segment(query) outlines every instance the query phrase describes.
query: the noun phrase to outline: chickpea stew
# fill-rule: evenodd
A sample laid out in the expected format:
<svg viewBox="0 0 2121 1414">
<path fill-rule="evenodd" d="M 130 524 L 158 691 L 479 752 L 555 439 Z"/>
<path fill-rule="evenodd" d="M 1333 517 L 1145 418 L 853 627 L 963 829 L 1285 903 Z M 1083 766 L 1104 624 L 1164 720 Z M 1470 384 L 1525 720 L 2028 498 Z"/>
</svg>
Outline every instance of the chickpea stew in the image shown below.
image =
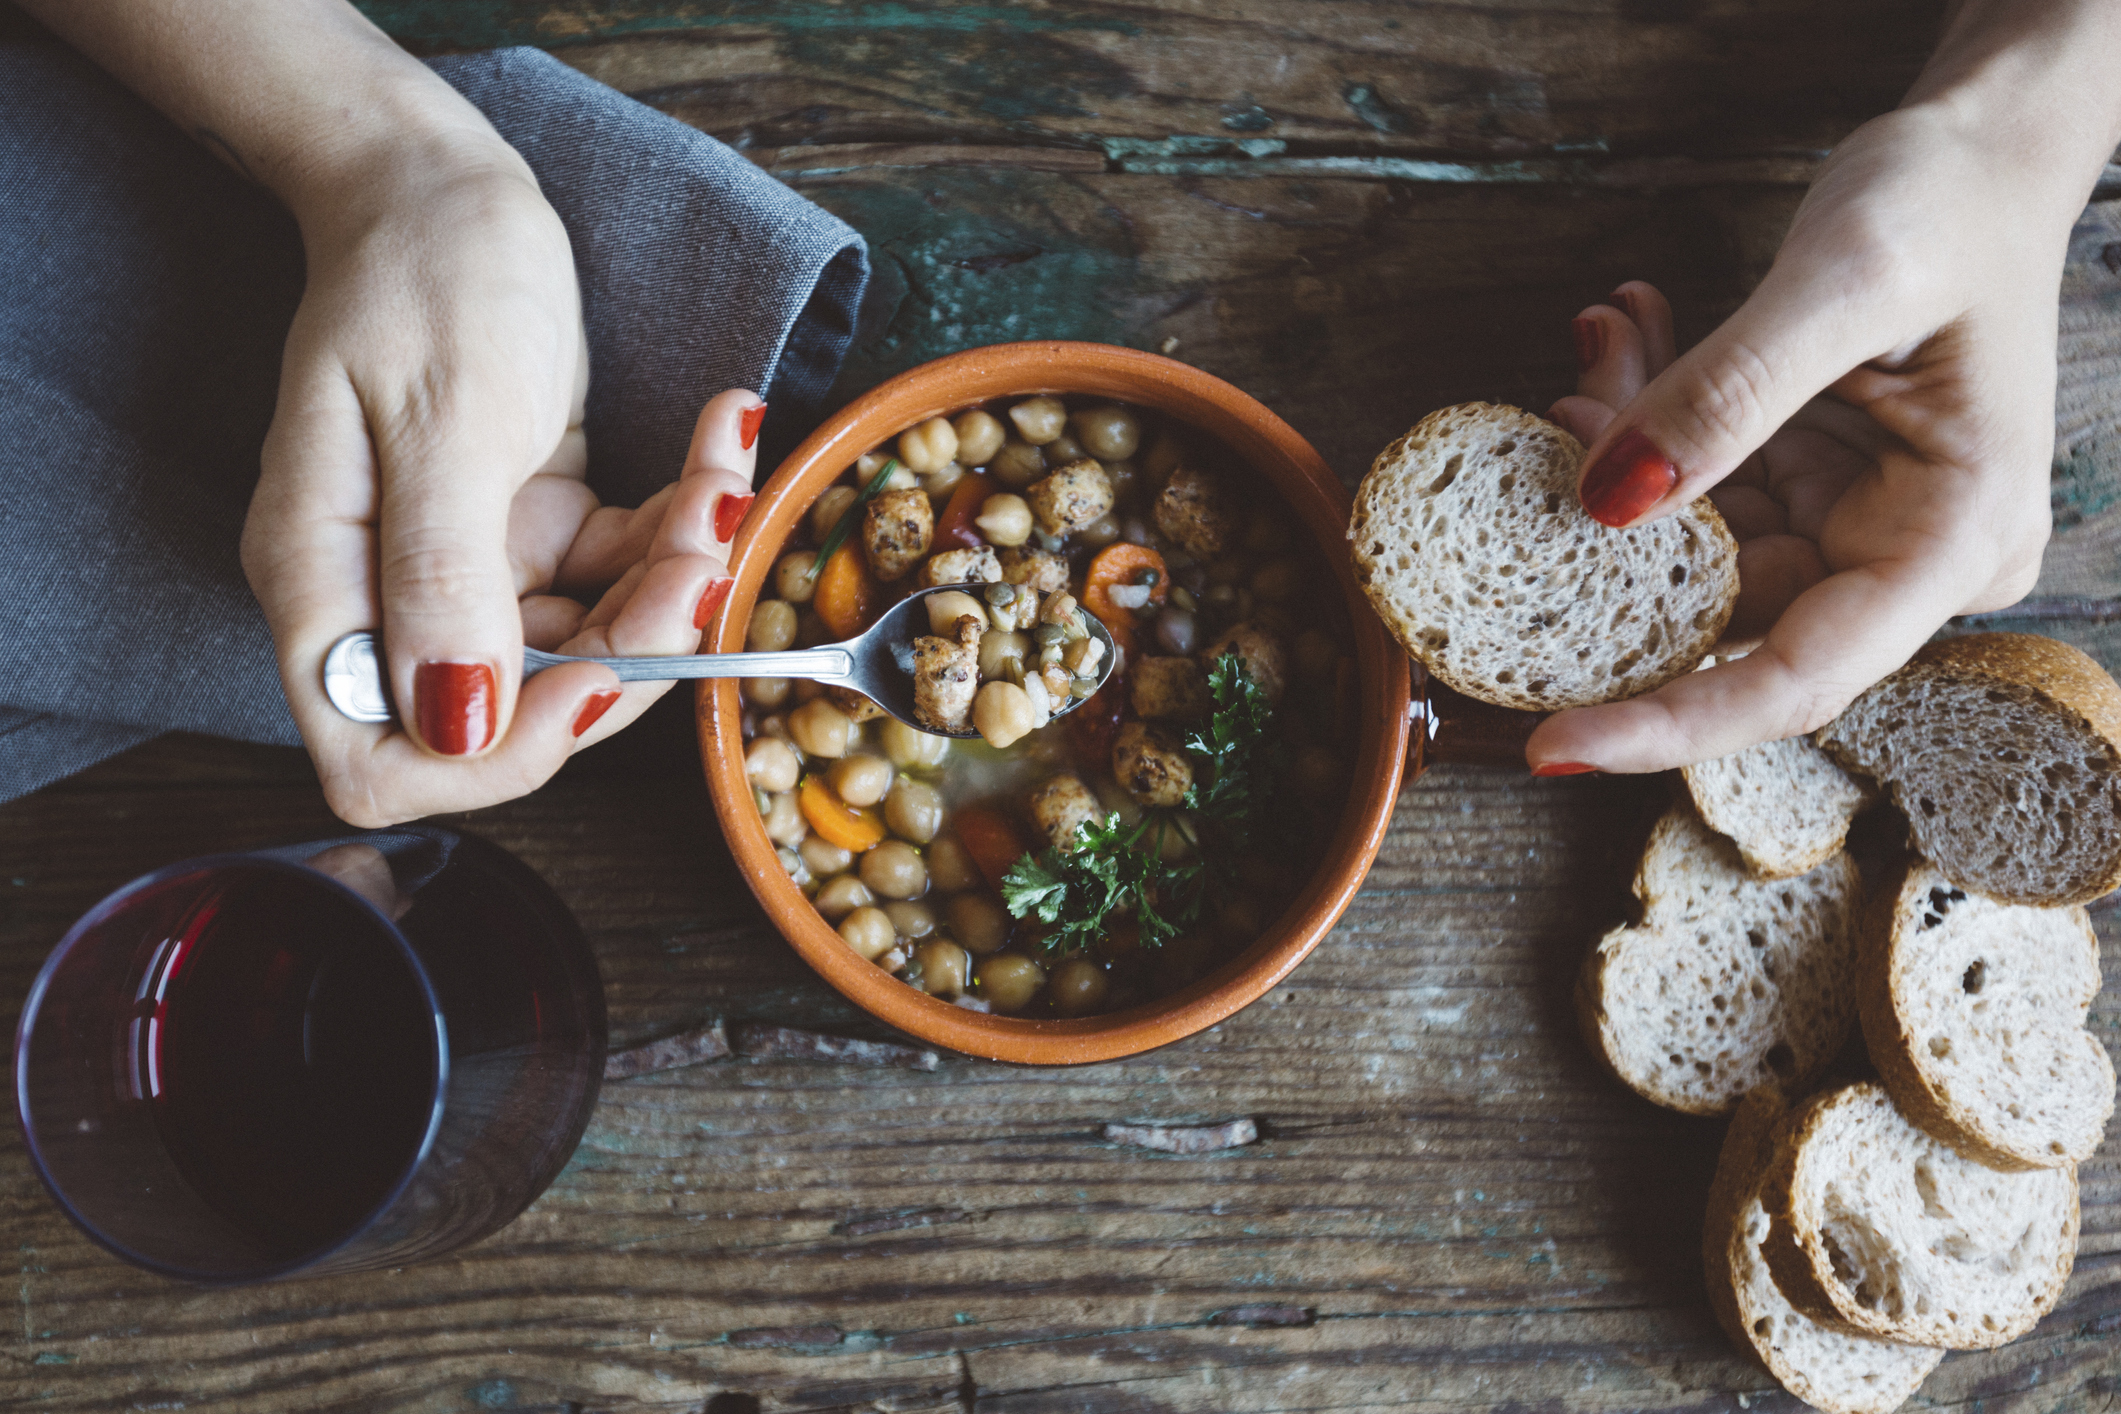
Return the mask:
<svg viewBox="0 0 2121 1414">
<path fill-rule="evenodd" d="M 1323 852 L 1348 783 L 1355 670 L 1346 606 L 1322 560 L 1270 487 L 1213 440 L 1129 406 L 1043 394 L 930 418 L 870 452 L 816 500 L 801 530 L 784 545 L 748 624 L 748 648 L 768 652 L 849 638 L 914 589 L 962 585 L 929 601 L 931 634 L 915 641 L 916 716 L 941 730 L 971 722 L 980 736 L 959 741 L 909 728 L 851 690 L 786 679 L 747 679 L 741 686 L 746 775 L 781 864 L 852 951 L 929 995 L 973 1010 L 1036 1018 L 1102 1015 L 1175 991 L 1252 946 L 1301 890 Z M 1089 614 L 1108 628 L 1119 660 L 1102 688 Z M 1055 706 L 1087 692 L 1090 700 L 1056 721 Z"/>
</svg>

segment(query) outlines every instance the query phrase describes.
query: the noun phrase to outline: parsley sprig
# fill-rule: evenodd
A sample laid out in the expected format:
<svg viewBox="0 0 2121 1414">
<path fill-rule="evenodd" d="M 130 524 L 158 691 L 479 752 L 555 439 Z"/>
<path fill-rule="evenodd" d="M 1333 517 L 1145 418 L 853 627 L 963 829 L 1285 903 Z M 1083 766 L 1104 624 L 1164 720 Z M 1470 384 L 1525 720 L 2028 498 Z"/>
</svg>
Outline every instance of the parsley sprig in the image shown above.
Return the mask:
<svg viewBox="0 0 2121 1414">
<path fill-rule="evenodd" d="M 1184 748 L 1196 758 L 1196 779 L 1183 807 L 1202 823 L 1200 858 L 1183 863 L 1164 860 L 1164 831 L 1180 828 L 1168 813 L 1151 813 L 1129 828 L 1116 813 L 1080 825 L 1070 846 L 1022 856 L 1004 875 L 1002 893 L 1011 915 L 1052 925 L 1042 945 L 1049 956 L 1083 949 L 1105 938 L 1120 917 L 1132 917 L 1139 930 L 1139 946 L 1154 948 L 1197 924 L 1211 877 L 1228 878 L 1236 856 L 1264 831 L 1274 811 L 1280 751 L 1272 735 L 1275 709 L 1234 652 L 1218 659 L 1209 672 L 1214 709 L 1209 725 L 1188 735 Z"/>
</svg>

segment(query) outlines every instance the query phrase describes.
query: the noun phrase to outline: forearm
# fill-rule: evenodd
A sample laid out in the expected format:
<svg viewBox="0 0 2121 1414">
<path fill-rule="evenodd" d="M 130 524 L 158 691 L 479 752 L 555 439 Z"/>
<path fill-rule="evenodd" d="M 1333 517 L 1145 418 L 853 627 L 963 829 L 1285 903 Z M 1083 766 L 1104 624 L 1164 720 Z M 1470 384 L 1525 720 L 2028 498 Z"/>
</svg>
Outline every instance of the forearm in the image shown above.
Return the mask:
<svg viewBox="0 0 2121 1414">
<path fill-rule="evenodd" d="M 2121 6 L 2110 0 L 1956 0 L 1949 10 L 1940 43 L 1902 105 L 1934 107 L 1987 140 L 1996 150 L 2038 174 L 2062 198 L 2080 205 L 2121 142 Z"/>
<path fill-rule="evenodd" d="M 307 229 L 321 215 L 341 209 L 388 164 L 410 160 L 423 146 L 456 154 L 473 153 L 504 167 L 516 161 L 480 113 L 418 61 L 406 54 L 343 0 L 19 0 L 23 7 L 233 167 L 276 193 Z"/>
</svg>

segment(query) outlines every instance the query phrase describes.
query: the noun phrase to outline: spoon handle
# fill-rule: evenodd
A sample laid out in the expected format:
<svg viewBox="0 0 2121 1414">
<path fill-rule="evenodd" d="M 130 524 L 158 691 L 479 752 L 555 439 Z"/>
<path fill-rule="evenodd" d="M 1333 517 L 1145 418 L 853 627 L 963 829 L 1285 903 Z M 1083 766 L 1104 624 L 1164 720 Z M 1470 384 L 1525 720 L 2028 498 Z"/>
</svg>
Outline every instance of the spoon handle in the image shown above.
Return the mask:
<svg viewBox="0 0 2121 1414">
<path fill-rule="evenodd" d="M 842 647 L 824 647 L 794 651 L 635 657 L 572 657 L 526 648 L 524 652 L 524 677 L 567 663 L 590 662 L 612 669 L 622 682 L 765 677 L 794 677 L 829 683 L 844 681 L 854 673 L 854 656 Z"/>
</svg>

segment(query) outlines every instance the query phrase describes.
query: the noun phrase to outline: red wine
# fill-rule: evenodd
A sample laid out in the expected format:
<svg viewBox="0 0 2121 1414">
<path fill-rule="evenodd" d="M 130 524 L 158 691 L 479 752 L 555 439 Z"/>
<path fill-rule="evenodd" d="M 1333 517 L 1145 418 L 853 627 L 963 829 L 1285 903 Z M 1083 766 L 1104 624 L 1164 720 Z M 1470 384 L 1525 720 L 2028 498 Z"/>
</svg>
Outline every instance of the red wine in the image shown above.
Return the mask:
<svg viewBox="0 0 2121 1414">
<path fill-rule="evenodd" d="M 319 1250 L 354 1232 L 399 1186 L 421 1150 L 435 1106 L 439 1045 L 433 1010 L 419 976 L 376 915 L 349 899 L 289 872 L 237 867 L 221 875 L 150 959 L 130 1030 L 130 1066 L 137 1094 L 151 1101 L 156 1127 L 180 1174 L 205 1203 L 273 1258 L 290 1259 Z"/>
</svg>

